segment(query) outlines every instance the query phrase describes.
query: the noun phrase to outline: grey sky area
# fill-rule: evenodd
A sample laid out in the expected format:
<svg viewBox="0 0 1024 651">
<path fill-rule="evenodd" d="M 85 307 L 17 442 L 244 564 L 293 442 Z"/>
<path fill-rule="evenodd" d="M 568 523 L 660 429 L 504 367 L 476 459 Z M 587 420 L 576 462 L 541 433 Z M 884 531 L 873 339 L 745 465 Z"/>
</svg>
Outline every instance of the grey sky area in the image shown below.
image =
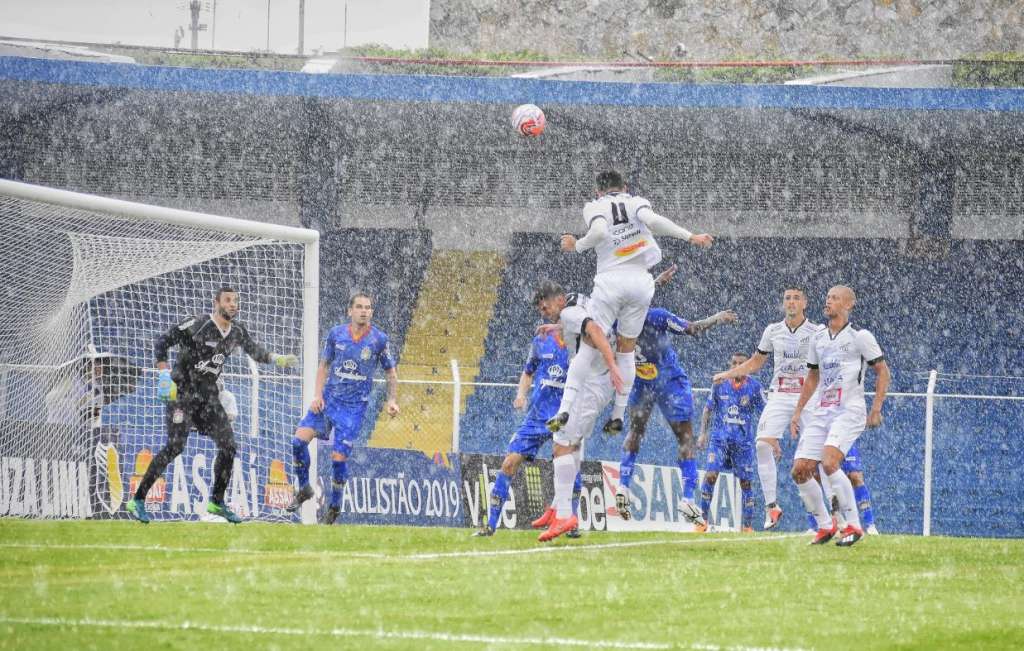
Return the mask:
<svg viewBox="0 0 1024 651">
<path fill-rule="evenodd" d="M 174 31 L 180 26 L 186 30 L 180 46 L 188 48 L 190 15 L 188 0 L 0 0 L 0 36 L 170 47 L 174 45 Z M 319 48 L 330 52 L 346 44 L 350 46 L 374 43 L 403 48 L 423 48 L 427 46 L 428 32 L 429 0 L 305 0 L 305 49 L 307 53 Z M 199 48 L 246 51 L 266 49 L 268 40 L 268 3 L 270 51 L 292 54 L 297 51 L 299 0 L 208 0 L 203 0 L 200 22 L 209 26 L 199 36 Z"/>
</svg>

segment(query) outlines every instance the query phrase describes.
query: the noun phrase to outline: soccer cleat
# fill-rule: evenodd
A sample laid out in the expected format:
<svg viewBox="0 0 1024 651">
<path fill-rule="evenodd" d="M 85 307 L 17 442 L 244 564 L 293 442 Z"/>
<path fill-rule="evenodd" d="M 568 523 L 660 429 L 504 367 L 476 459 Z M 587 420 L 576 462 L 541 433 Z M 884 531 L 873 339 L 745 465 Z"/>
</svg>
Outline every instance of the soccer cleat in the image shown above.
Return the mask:
<svg viewBox="0 0 1024 651">
<path fill-rule="evenodd" d="M 875 535 L 880 535 L 880 533 L 875 525 L 871 523 L 864 531 L 865 534 L 874 536 Z"/>
<path fill-rule="evenodd" d="M 314 496 L 314 489 L 308 484 L 297 490 L 292 500 L 286 508 L 286 511 L 293 513 L 299 510 L 302 504 Z"/>
<path fill-rule="evenodd" d="M 340 507 L 330 506 L 325 512 L 321 520 L 321 524 L 330 525 L 334 524 L 337 520 L 340 514 Z"/>
<path fill-rule="evenodd" d="M 699 523 L 695 523 L 694 528 L 694 533 L 707 533 L 709 528 L 707 522 L 702 520 L 703 521 Z"/>
<path fill-rule="evenodd" d="M 863 531 L 854 525 L 848 524 L 839 534 L 839 538 L 836 542 L 836 545 L 844 547 L 851 546 L 860 540 L 863 536 Z"/>
<path fill-rule="evenodd" d="M 624 426 L 623 422 L 621 418 L 614 418 L 608 420 L 603 427 L 604 434 L 611 436 L 617 436 L 623 432 Z"/>
<path fill-rule="evenodd" d="M 562 429 L 568 421 L 570 415 L 566 412 L 560 412 L 546 421 L 546 428 L 552 433 L 556 433 Z"/>
<path fill-rule="evenodd" d="M 495 531 L 488 524 L 484 524 L 481 528 L 472 534 L 472 537 L 489 537 L 494 535 Z"/>
<path fill-rule="evenodd" d="M 582 534 L 578 527 L 566 532 L 565 537 L 573 539 L 577 539 L 582 537 Z"/>
<path fill-rule="evenodd" d="M 830 541 L 837 533 L 837 529 L 834 525 L 831 529 L 826 529 L 822 528 L 817 530 L 815 536 L 809 544 L 814 545 L 823 545 Z"/>
<path fill-rule="evenodd" d="M 578 519 L 576 515 L 570 515 L 569 517 L 561 519 L 555 518 L 547 529 L 538 536 L 538 541 L 542 542 L 546 542 L 558 537 L 569 532 L 578 527 Z"/>
<path fill-rule="evenodd" d="M 540 517 L 531 522 L 531 527 L 535 529 L 546 529 L 556 518 L 556 512 L 555 508 L 549 506 Z"/>
<path fill-rule="evenodd" d="M 143 524 L 148 524 L 151 520 L 151 519 L 146 510 L 144 501 L 145 500 L 134 498 L 127 502 L 126 509 L 131 517 Z"/>
<path fill-rule="evenodd" d="M 752 527 L 750 526 L 746 526 L 741 528 L 741 533 L 752 533 L 754 532 Z"/>
<path fill-rule="evenodd" d="M 773 505 L 766 508 L 766 517 L 763 529 L 768 530 L 773 529 L 777 527 L 783 514 L 783 510 L 777 505 Z"/>
<path fill-rule="evenodd" d="M 678 508 L 680 514 L 688 523 L 695 524 L 705 523 L 704 519 L 700 510 L 695 504 L 691 502 L 683 501 Z"/>
<path fill-rule="evenodd" d="M 616 503 L 616 508 L 619 515 L 622 519 L 627 521 L 631 519 L 631 507 L 629 498 L 625 491 L 620 487 L 616 493 L 615 497 Z"/>
<path fill-rule="evenodd" d="M 237 524 L 242 522 L 242 519 L 224 504 L 220 504 L 210 501 L 207 505 L 207 512 L 220 517 L 233 524 Z"/>
</svg>

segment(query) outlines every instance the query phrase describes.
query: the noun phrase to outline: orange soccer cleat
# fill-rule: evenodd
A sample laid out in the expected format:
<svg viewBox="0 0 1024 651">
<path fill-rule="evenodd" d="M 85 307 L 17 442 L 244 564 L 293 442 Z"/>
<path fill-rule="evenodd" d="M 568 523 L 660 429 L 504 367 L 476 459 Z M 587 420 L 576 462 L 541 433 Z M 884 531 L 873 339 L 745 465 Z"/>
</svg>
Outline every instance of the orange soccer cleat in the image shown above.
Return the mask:
<svg viewBox="0 0 1024 651">
<path fill-rule="evenodd" d="M 839 538 L 836 542 L 836 546 L 851 546 L 860 540 L 863 536 L 863 531 L 852 524 L 848 524 L 839 534 Z"/>
<path fill-rule="evenodd" d="M 538 536 L 538 541 L 545 542 L 552 540 L 559 536 L 569 532 L 578 527 L 578 519 L 576 515 L 570 515 L 569 517 L 561 519 L 554 519 L 548 528 Z"/>
<path fill-rule="evenodd" d="M 818 529 L 815 536 L 809 544 L 814 545 L 823 545 L 830 541 L 837 532 L 837 527 L 833 525 L 833 527 L 827 529 L 825 528 Z"/>
<path fill-rule="evenodd" d="M 556 518 L 556 512 L 555 508 L 549 506 L 540 517 L 532 521 L 531 526 L 535 529 L 543 529 L 548 527 Z"/>
</svg>

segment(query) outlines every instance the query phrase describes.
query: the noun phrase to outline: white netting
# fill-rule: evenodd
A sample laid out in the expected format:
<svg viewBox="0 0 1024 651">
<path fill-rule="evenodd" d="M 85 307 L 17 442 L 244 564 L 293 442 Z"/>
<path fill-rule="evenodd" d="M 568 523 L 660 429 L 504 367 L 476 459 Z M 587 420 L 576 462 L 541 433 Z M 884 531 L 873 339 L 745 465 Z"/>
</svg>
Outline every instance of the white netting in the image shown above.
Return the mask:
<svg viewBox="0 0 1024 651">
<path fill-rule="evenodd" d="M 163 405 L 156 398 L 153 348 L 156 337 L 184 318 L 210 312 L 214 290 L 225 284 L 238 289 L 241 303 L 239 318 L 257 341 L 273 352 L 303 354 L 304 244 L 175 224 L 0 195 L 0 433 L 0 514 L 36 517 L 122 517 L 124 505 L 151 459 L 166 441 Z M 282 508 L 290 497 L 290 435 L 302 408 L 302 371 L 252 365 L 241 350 L 231 356 L 222 377 L 237 401 L 235 470 L 225 499 L 245 518 L 285 518 Z M 149 493 L 149 510 L 158 518 L 198 517 L 210 492 L 215 445 L 209 438 L 193 432 L 184 451 Z"/>
</svg>

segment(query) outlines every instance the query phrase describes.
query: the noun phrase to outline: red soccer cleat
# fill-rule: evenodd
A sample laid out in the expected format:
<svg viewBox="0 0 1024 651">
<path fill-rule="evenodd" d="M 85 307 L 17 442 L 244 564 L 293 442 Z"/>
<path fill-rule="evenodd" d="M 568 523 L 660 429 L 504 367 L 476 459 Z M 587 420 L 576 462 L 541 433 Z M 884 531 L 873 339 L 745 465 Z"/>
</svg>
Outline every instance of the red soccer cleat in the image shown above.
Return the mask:
<svg viewBox="0 0 1024 651">
<path fill-rule="evenodd" d="M 836 546 L 851 546 L 860 540 L 863 536 L 863 531 L 850 523 L 839 533 L 839 538 L 836 542 Z"/>
<path fill-rule="evenodd" d="M 556 518 L 556 512 L 555 508 L 549 506 L 540 517 L 532 521 L 531 526 L 535 529 L 543 529 L 548 527 Z"/>
<path fill-rule="evenodd" d="M 763 529 L 768 530 L 776 528 L 783 514 L 783 510 L 776 505 L 767 509 L 766 512 L 766 517 Z"/>
<path fill-rule="evenodd" d="M 837 533 L 837 529 L 834 525 L 831 529 L 818 529 L 815 536 L 809 544 L 814 545 L 823 545 L 830 541 Z"/>
<path fill-rule="evenodd" d="M 578 519 L 576 515 L 572 515 L 563 519 L 554 519 L 549 528 L 539 535 L 538 541 L 543 542 L 549 541 L 578 527 Z"/>
</svg>

